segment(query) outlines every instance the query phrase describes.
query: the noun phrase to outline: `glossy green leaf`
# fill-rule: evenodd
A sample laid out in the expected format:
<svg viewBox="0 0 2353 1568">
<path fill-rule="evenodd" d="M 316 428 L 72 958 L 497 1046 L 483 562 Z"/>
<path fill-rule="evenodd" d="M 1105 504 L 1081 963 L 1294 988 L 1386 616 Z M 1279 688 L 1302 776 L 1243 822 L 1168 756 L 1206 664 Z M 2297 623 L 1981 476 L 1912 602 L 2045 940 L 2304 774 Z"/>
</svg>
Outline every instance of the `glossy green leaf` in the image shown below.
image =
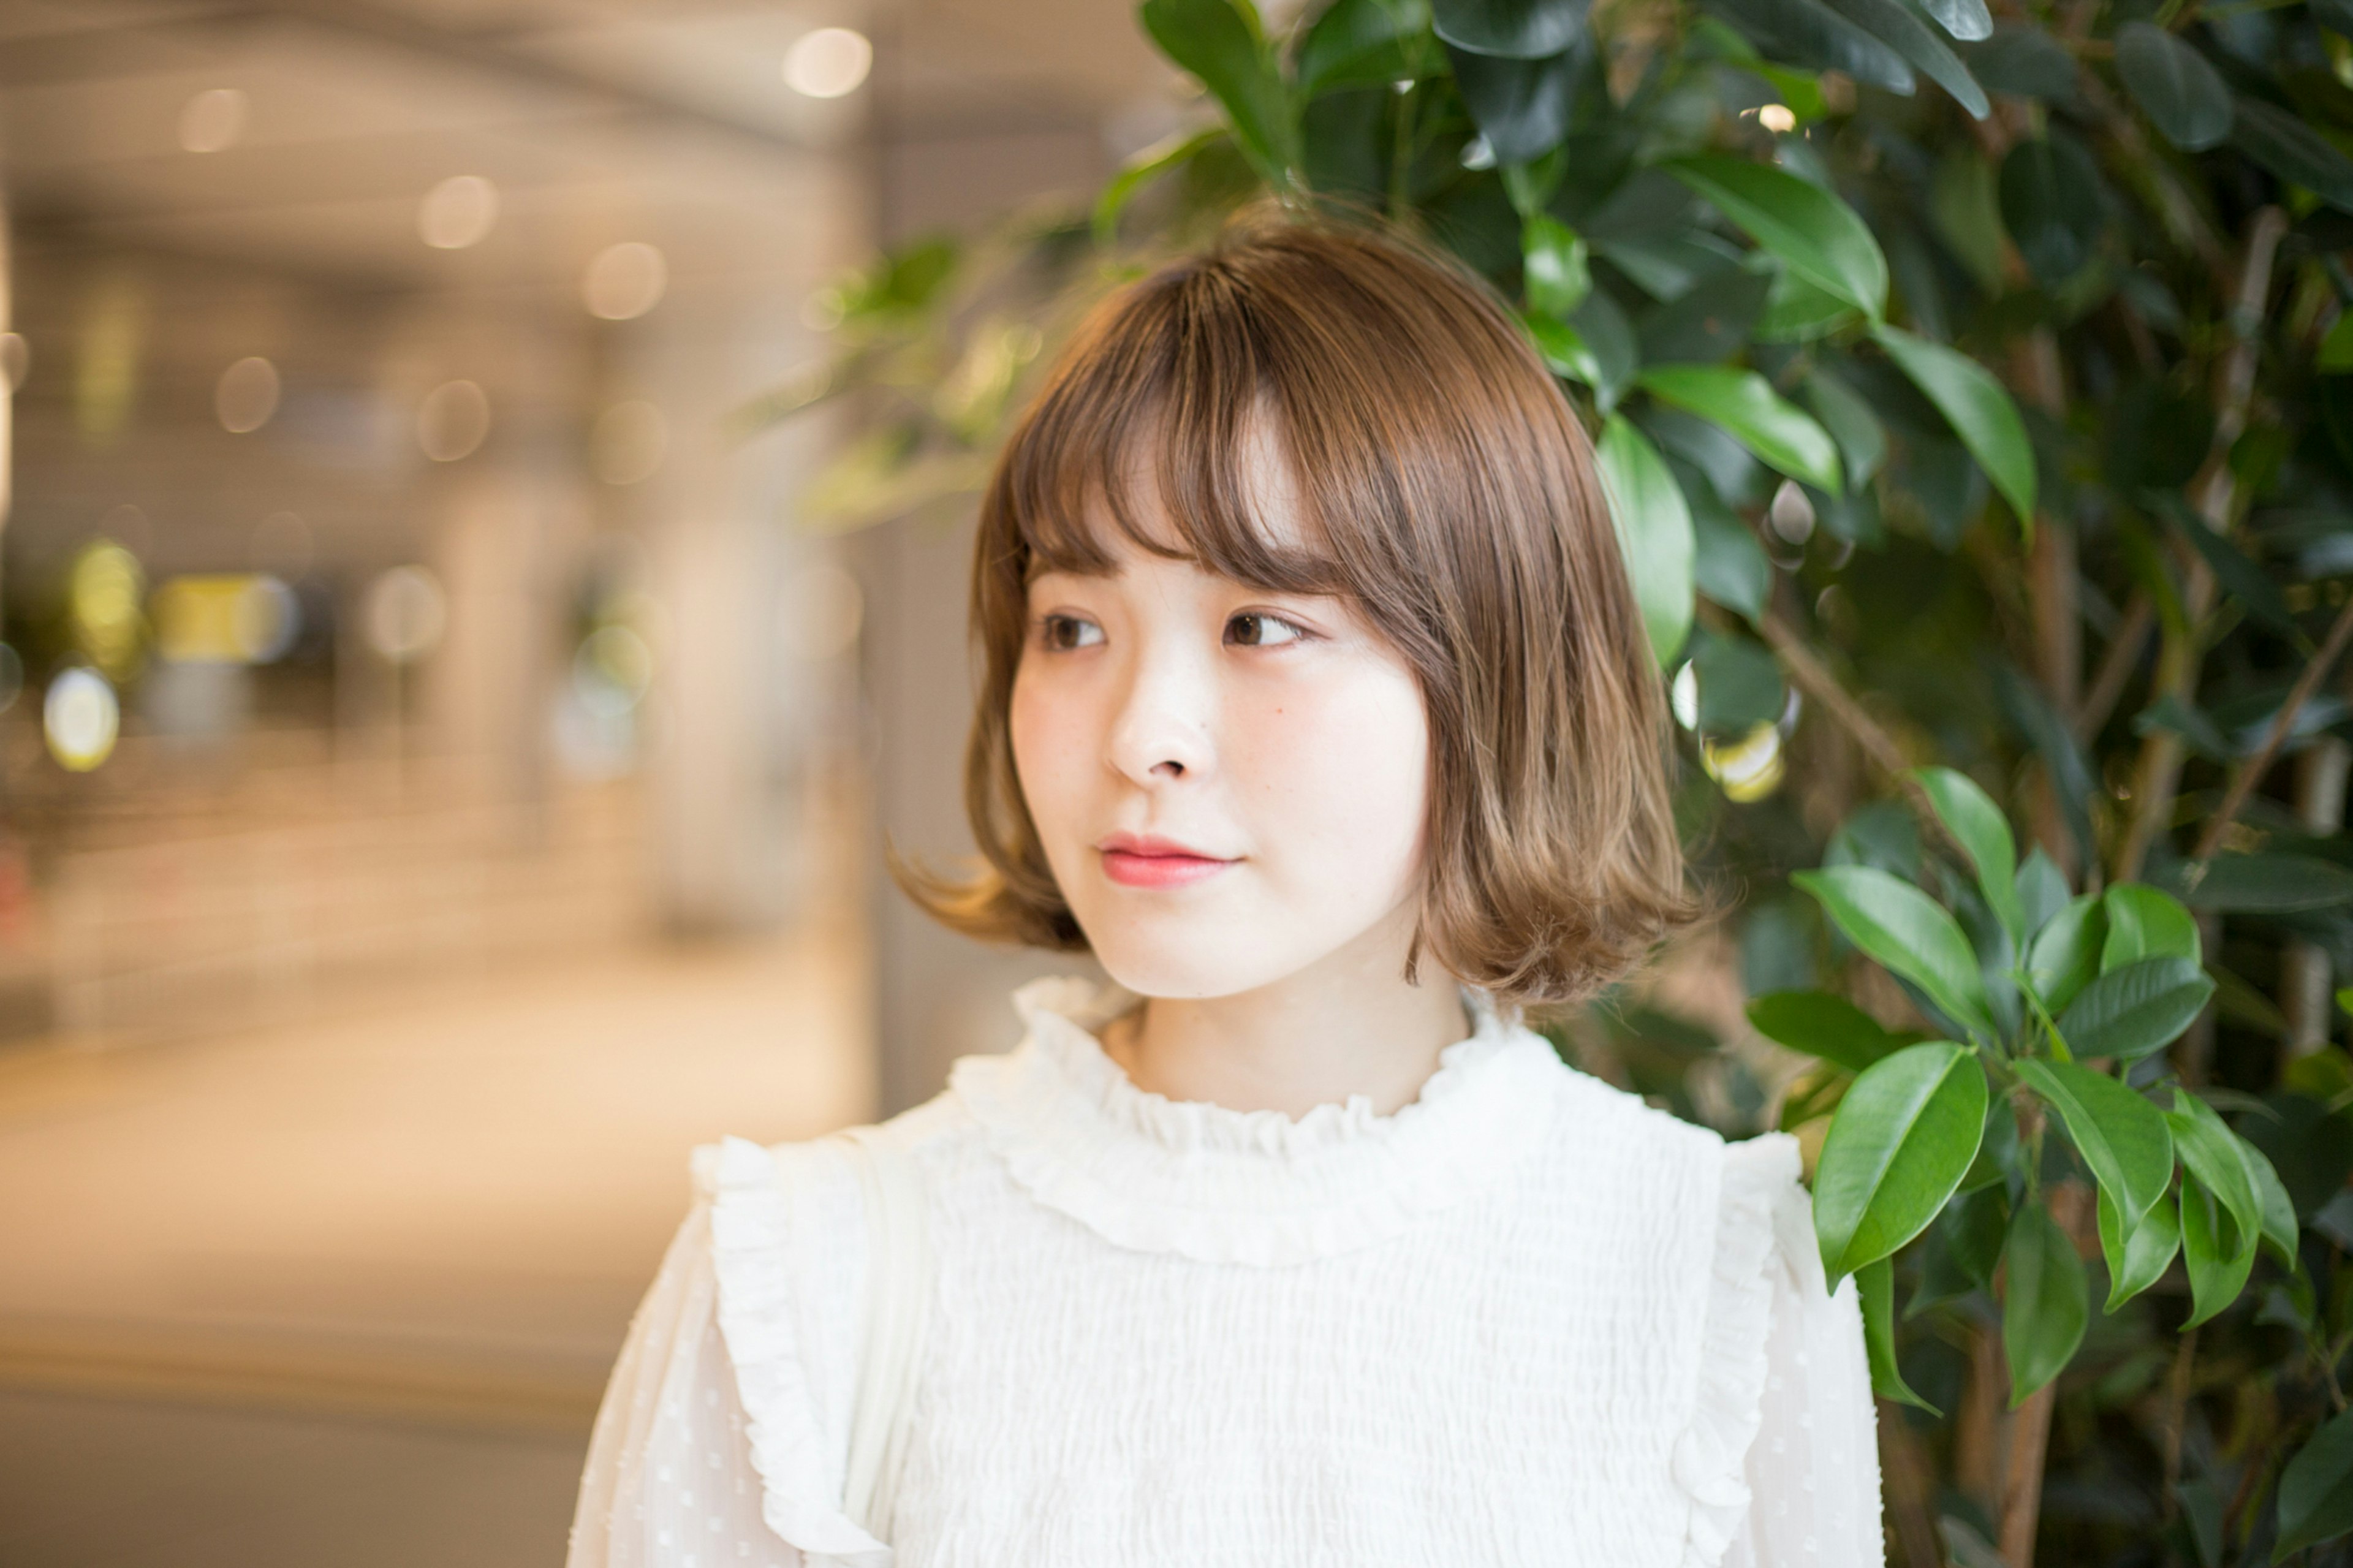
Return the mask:
<svg viewBox="0 0 2353 1568">
<path fill-rule="evenodd" d="M 1560 143 L 1567 132 L 1576 87 L 1576 52 L 1542 58 L 1506 58 L 1466 51 L 1450 43 L 1446 47 L 1458 91 L 1499 163 L 1528 163 L 1543 157 Z"/>
<path fill-rule="evenodd" d="M 1886 428 L 1867 402 L 1834 375 L 1818 366 L 1808 376 L 1801 394 L 1832 437 L 1841 453 L 1850 485 L 1866 485 L 1884 465 L 1888 449 Z"/>
<path fill-rule="evenodd" d="M 1534 313 L 1521 319 L 1548 367 L 1556 374 L 1591 385 L 1599 385 L 1605 380 L 1604 372 L 1591 349 L 1575 327 L 1556 318 Z"/>
<path fill-rule="evenodd" d="M 1909 771 L 1927 795 L 1939 819 L 1968 855 L 1982 894 L 2015 942 L 2024 941 L 2024 921 L 2014 886 L 2017 868 L 2015 840 L 2001 809 L 1981 787 L 1966 774 L 1944 766 L 1923 766 Z"/>
<path fill-rule="evenodd" d="M 1856 307 L 1843 298 L 1824 289 L 1787 266 L 1778 268 L 1767 294 L 1765 308 L 1751 331 L 1753 340 L 1763 342 L 1810 342 L 1854 323 L 1861 316 Z"/>
<path fill-rule="evenodd" d="M 1915 73 L 1900 54 L 1819 0 L 1713 0 L 1709 8 L 1737 22 L 1742 32 L 1756 38 L 1774 59 L 1816 71 L 1837 70 L 1860 81 L 1907 96 L 1915 90 Z"/>
<path fill-rule="evenodd" d="M 1949 1041 L 1936 1041 L 1905 1047 L 1860 1074 L 1839 1104 L 1817 1164 L 1813 1207 L 1816 1230 L 1830 1284 L 1868 1263 L 1888 1257 L 1925 1228 L 1952 1194 L 1974 1157 L 1983 1129 L 1988 1094 L 1983 1069 L 1971 1051 Z"/>
<path fill-rule="evenodd" d="M 2257 1201 L 2261 1243 L 2282 1267 L 2292 1270 L 2296 1267 L 2299 1226 L 2295 1204 L 2269 1157 L 2242 1136 L 2234 1140 Z"/>
<path fill-rule="evenodd" d="M 2029 1203 L 2014 1215 L 2003 1250 L 2003 1345 L 2011 1378 L 2011 1409 L 2063 1372 L 2081 1342 L 2089 1321 L 2088 1282 L 2085 1268 L 2071 1240 L 2040 1203 Z"/>
<path fill-rule="evenodd" d="M 2186 959 L 2167 955 L 2137 962 L 2103 974 L 2085 986 L 2056 1021 L 2072 1054 L 2080 1058 L 2108 1058 L 2131 1060 L 2159 1051 L 2179 1037 L 2200 1013 L 2215 989 L 2212 979 Z"/>
<path fill-rule="evenodd" d="M 2294 114 L 2259 99 L 2242 96 L 2238 99 L 2231 142 L 2279 178 L 2306 188 L 2342 211 L 2353 212 L 2353 160 Z"/>
<path fill-rule="evenodd" d="M 2020 1077 L 2057 1112 L 2102 1192 L 2115 1198 L 2127 1225 L 2137 1224 L 2165 1194 L 2174 1173 L 2174 1150 L 2164 1113 L 2139 1093 L 2114 1078 L 2074 1064 L 2024 1058 L 2013 1064 Z"/>
<path fill-rule="evenodd" d="M 2161 1196 L 2138 1223 L 2127 1228 L 2105 1191 L 2098 1196 L 2098 1221 L 2103 1251 L 2110 1278 L 2110 1291 L 2103 1310 L 2112 1313 L 2126 1300 L 2147 1289 L 2162 1277 L 2179 1249 L 2179 1212 L 2171 1195 Z"/>
<path fill-rule="evenodd" d="M 1717 424 L 1767 466 L 1836 495 L 1843 489 L 1836 446 L 1819 423 L 1775 393 L 1764 377 L 1753 371 L 1723 366 L 1661 365 L 1642 371 L 1637 383 L 1660 400 Z"/>
<path fill-rule="evenodd" d="M 2194 965 L 2202 963 L 2201 944 L 2195 919 L 2179 900 L 2146 883 L 2124 882 L 2110 885 L 2103 897 L 2106 931 L 2099 963 L 2104 973 L 2149 957 L 2169 954 L 2185 958 Z"/>
<path fill-rule="evenodd" d="M 2114 62 L 2127 89 L 2167 141 L 2186 151 L 2201 151 L 2220 144 L 2229 135 L 2234 118 L 2232 94 L 2221 76 L 2193 46 L 2170 32 L 2146 22 L 2129 22 L 2116 31 Z"/>
<path fill-rule="evenodd" d="M 1129 202 L 1145 185 L 1188 163 L 1202 151 L 1229 135 L 1223 124 L 1168 138 L 1136 155 L 1109 182 L 1098 198 L 1092 216 L 1092 231 L 1098 242 L 1107 244 L 1116 237 L 1118 220 Z"/>
<path fill-rule="evenodd" d="M 2076 62 L 2067 50 L 2041 27 L 2030 22 L 2000 24 L 1989 37 L 1958 51 L 1978 81 L 1991 92 L 2069 105 L 2076 100 Z"/>
<path fill-rule="evenodd" d="M 2273 1549 L 2272 1562 L 2278 1564 L 2294 1553 L 2353 1531 L 2353 1410 L 2338 1413 L 2321 1426 L 2287 1464 L 2281 1474 L 2277 1496 L 2278 1538 Z"/>
<path fill-rule="evenodd" d="M 1754 624 L 1761 617 L 1770 595 L 1772 566 L 1754 531 L 1717 497 L 1705 477 L 1694 472 L 1678 475 L 1694 523 L 1696 545 L 1694 574 L 1698 591 L 1711 601 L 1736 611 Z"/>
<path fill-rule="evenodd" d="M 2014 881 L 2014 892 L 2019 900 L 2029 940 L 2039 933 L 2071 901 L 2066 877 L 2042 847 L 2037 845 L 2021 859 Z"/>
<path fill-rule="evenodd" d="M 1638 324 L 1638 340 L 1645 364 L 1684 363 L 1718 364 L 1746 348 L 1751 331 L 1761 314 L 1774 280 L 1767 274 L 1745 268 L 1725 268 L 1649 311 Z"/>
<path fill-rule="evenodd" d="M 1270 47 L 1253 26 L 1254 11 L 1247 15 L 1231 0 L 1144 0 L 1138 10 L 1144 27 L 1169 59 L 1198 79 L 1224 108 L 1237 141 L 1263 178 L 1278 188 L 1287 188 L 1299 160 L 1297 110 Z"/>
<path fill-rule="evenodd" d="M 1947 1244 L 1956 1263 L 1978 1287 L 1992 1290 L 2011 1213 L 2007 1186 L 1999 1181 L 1963 1194 L 1948 1207 L 1940 1222 L 1946 1228 Z"/>
<path fill-rule="evenodd" d="M 2292 640 L 2301 641 L 2305 636 L 2279 583 L 2226 534 L 2206 524 L 2176 496 L 2154 497 L 2156 509 L 2206 561 L 2222 588 L 2252 616 Z"/>
<path fill-rule="evenodd" d="M 1983 89 L 1957 55 L 1910 9 L 1896 0 L 1826 0 L 1831 8 L 1889 47 L 1912 66 L 1941 86 L 1974 118 L 1983 120 L 1989 112 L 1989 103 Z"/>
<path fill-rule="evenodd" d="M 2174 1108 L 2165 1113 L 2185 1171 L 2195 1176 L 2207 1191 L 2221 1201 L 2250 1250 L 2261 1236 L 2262 1203 L 2249 1176 L 2240 1140 L 2203 1100 L 2179 1086 L 2174 1090 Z"/>
<path fill-rule="evenodd" d="M 1917 1407 L 1934 1415 L 1942 1415 L 1905 1384 L 1898 1369 L 1894 1345 L 1893 1263 L 1885 1258 L 1855 1270 L 1864 1330 L 1865 1346 L 1873 1390 L 1880 1397 Z"/>
<path fill-rule="evenodd" d="M 1439 37 L 1458 48 L 1482 55 L 1532 59 L 1557 55 L 1576 43 L 1584 31 L 1588 0 L 1430 0 L 1431 23 Z"/>
<path fill-rule="evenodd" d="M 1923 8 L 1953 37 L 1966 42 L 1988 38 L 1993 32 L 1992 17 L 1983 0 L 1922 0 Z"/>
<path fill-rule="evenodd" d="M 1429 24 L 1429 9 L 1424 0 L 1336 0 L 1318 16 L 1301 41 L 1295 59 L 1295 77 L 1302 94 L 1312 95 L 1345 87 L 1383 85 L 1410 75 L 1411 65 L 1403 44 Z"/>
<path fill-rule="evenodd" d="M 2191 1174 L 2185 1173 L 2181 1184 L 2180 1206 L 2181 1252 L 2191 1288 L 2193 1310 L 2181 1326 L 2186 1329 L 2203 1323 L 2232 1305 L 2244 1289 L 2257 1249 L 2256 1233 L 2240 1230 L 2225 1204 Z"/>
<path fill-rule="evenodd" d="M 2104 901 L 2098 895 L 2085 894 L 2071 900 L 2039 931 L 2030 946 L 2026 966 L 2028 982 L 2047 1010 L 2056 1015 L 2063 1012 L 2085 984 L 2097 976 L 2107 930 Z"/>
<path fill-rule="evenodd" d="M 1778 1043 L 1859 1073 L 1906 1046 L 1916 1042 L 1916 1037 L 1891 1032 L 1846 999 L 1819 991 L 1782 991 L 1757 997 L 1749 1003 L 1746 1015 L 1758 1032 Z"/>
<path fill-rule="evenodd" d="M 1833 193 L 1770 165 L 1714 154 L 1673 159 L 1662 166 L 1742 229 L 1793 272 L 1875 318 L 1884 310 L 1888 284 L 1887 264 L 1877 242 L 1860 216 Z"/>
<path fill-rule="evenodd" d="M 1559 319 L 1566 319 L 1580 305 L 1592 289 L 1586 243 L 1574 230 L 1552 217 L 1538 216 L 1525 220 L 1523 232 L 1524 284 L 1530 310 Z"/>
<path fill-rule="evenodd" d="M 2025 527 L 2030 530 L 2036 502 L 2037 478 L 2032 449 L 2015 404 L 1993 375 L 1966 355 L 1924 338 L 1882 324 L 1873 329 L 1875 339 L 1911 382 L 1936 406 L 1998 490 L 2009 501 Z"/>
<path fill-rule="evenodd" d="M 2096 164 L 2079 141 L 2056 130 L 2046 136 L 2019 142 L 2003 159 L 1999 178 L 1999 199 L 2004 225 L 2036 279 L 2047 289 L 2058 289 L 2075 277 L 2094 256 L 2105 215 L 2105 203 Z"/>
<path fill-rule="evenodd" d="M 1606 421 L 1596 455 L 1621 552 L 1640 605 L 1655 660 L 1662 667 L 1680 651 L 1689 631 L 1694 613 L 1694 530 L 1682 491 L 1650 438 L 1622 416 L 1611 415 Z"/>
<path fill-rule="evenodd" d="M 2196 885 L 2185 889 L 2185 902 L 2196 909 L 2277 912 L 2338 908 L 2353 903 L 2353 871 L 2331 860 L 2289 853 L 2259 852 L 2242 855 L 2221 854 L 2209 860 Z"/>
<path fill-rule="evenodd" d="M 1606 290 L 1595 289 L 1577 309 L 1570 321 L 1591 353 L 1599 380 L 1593 384 L 1597 404 L 1605 414 L 1612 410 L 1626 389 L 1631 385 L 1639 362 L 1633 331 L 1623 312 Z"/>
<path fill-rule="evenodd" d="M 1983 976 L 1972 946 L 1953 916 L 1915 887 L 1872 866 L 1848 865 L 1796 872 L 1789 879 L 1819 900 L 1838 928 L 1870 958 L 1914 983 L 1954 1021 L 1991 1039 L 1994 1034 Z"/>
</svg>

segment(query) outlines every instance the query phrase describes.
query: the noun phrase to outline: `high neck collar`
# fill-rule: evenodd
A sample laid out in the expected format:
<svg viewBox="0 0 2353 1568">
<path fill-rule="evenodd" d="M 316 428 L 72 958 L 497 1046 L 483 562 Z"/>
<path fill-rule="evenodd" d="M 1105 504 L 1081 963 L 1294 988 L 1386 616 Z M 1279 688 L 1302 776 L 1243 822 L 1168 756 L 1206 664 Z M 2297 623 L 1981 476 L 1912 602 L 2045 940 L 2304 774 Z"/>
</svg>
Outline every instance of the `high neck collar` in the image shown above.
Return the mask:
<svg viewBox="0 0 2353 1568">
<path fill-rule="evenodd" d="M 1376 1114 L 1367 1095 L 1315 1106 L 1296 1120 L 1274 1110 L 1240 1110 L 1205 1101 L 1179 1101 L 1140 1089 L 1103 1050 L 1096 1031 L 1141 999 L 1119 985 L 1054 976 L 1025 984 L 1013 996 L 1029 1033 L 1009 1055 L 961 1058 L 951 1071 L 952 1090 L 972 1110 L 1018 1182 L 1039 1201 L 1133 1250 L 1174 1252 L 1207 1261 L 1272 1265 L 1332 1255 L 1379 1241 L 1498 1181 L 1550 1127 L 1567 1069 L 1544 1038 L 1503 1016 L 1486 992 L 1463 987 L 1474 1030 L 1444 1049 L 1416 1099 L 1391 1114 Z"/>
</svg>

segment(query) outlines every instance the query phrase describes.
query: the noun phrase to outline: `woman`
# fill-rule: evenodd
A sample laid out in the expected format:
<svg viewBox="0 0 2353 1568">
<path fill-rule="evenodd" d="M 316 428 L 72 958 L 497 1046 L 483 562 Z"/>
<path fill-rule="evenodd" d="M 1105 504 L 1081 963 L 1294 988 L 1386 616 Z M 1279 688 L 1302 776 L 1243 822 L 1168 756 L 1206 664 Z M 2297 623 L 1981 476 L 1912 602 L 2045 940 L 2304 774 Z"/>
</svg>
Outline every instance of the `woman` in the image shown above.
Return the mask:
<svg viewBox="0 0 2353 1568">
<path fill-rule="evenodd" d="M 926 1275 L 873 1239 L 860 1170 L 839 1142 L 698 1151 L 702 1192 L 633 1326 L 596 1431 L 573 1538 L 572 1568 L 991 1564 L 1876 1564 L 1882 1560 L 1873 1414 L 1853 1285 L 1826 1294 L 1792 1139 L 1729 1144 L 1565 1065 L 1520 1009 L 1588 998 L 1709 910 L 1688 890 L 1671 814 L 1661 691 L 1582 427 L 1503 306 L 1438 257 L 1373 229 L 1262 216 L 1106 301 L 1076 336 L 999 459 L 981 515 L 973 606 L 985 671 L 967 770 L 968 805 L 988 869 L 967 884 L 907 873 L 911 891 L 960 931 L 1094 955 L 1113 982 L 1039 981 L 1016 994 L 1029 1033 L 1012 1054 L 959 1060 L 945 1092 L 866 1136 L 895 1155 L 929 1236 Z M 872 1389 L 898 1379 L 884 1441 Z"/>
</svg>

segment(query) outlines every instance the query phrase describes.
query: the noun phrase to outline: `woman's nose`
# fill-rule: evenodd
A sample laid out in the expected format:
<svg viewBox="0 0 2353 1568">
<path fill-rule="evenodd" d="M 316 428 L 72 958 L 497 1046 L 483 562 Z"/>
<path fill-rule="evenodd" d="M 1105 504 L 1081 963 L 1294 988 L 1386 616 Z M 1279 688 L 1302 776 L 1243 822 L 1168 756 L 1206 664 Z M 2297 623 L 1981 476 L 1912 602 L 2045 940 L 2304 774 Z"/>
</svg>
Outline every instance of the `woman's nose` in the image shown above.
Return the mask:
<svg viewBox="0 0 2353 1568">
<path fill-rule="evenodd" d="M 1109 739 L 1107 761 L 1113 769 L 1138 784 L 1198 779 L 1206 773 L 1213 758 L 1208 722 L 1213 702 L 1206 673 L 1180 655 L 1149 649 L 1134 664 Z"/>
</svg>

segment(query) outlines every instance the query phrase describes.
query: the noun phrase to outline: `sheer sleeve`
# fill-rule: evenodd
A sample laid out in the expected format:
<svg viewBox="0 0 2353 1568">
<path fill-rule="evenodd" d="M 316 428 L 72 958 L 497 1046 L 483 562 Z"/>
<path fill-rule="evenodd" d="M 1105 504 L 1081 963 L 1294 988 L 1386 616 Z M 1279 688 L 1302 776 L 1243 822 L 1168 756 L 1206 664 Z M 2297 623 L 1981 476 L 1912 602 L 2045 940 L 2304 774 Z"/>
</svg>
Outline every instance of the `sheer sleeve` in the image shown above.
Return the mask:
<svg viewBox="0 0 2353 1568">
<path fill-rule="evenodd" d="M 717 1285 L 711 1247 L 711 1202 L 699 1200 L 675 1237 L 631 1326 L 598 1414 L 575 1509 L 567 1568 L 707 1568 L 747 1564 L 762 1568 L 801 1568 L 804 1557 L 773 1532 L 763 1519 L 761 1480 L 752 1463 L 744 1414 L 716 1313 Z"/>
<path fill-rule="evenodd" d="M 1776 1246 L 1767 1269 L 1772 1291 L 1759 1426 L 1745 1463 L 1751 1500 L 1747 1521 L 1726 1554 L 1726 1568 L 1882 1568 L 1884 1559 L 1876 1422 L 1855 1281 L 1843 1279 L 1835 1295 L 1827 1292 L 1805 1192 L 1793 1184 L 1776 1195 L 1773 1215 Z"/>
<path fill-rule="evenodd" d="M 890 1550 L 840 1511 L 852 1377 L 860 1350 L 854 1310 L 863 1276 L 862 1220 L 853 1184 L 838 1163 L 809 1144 L 767 1148 L 733 1138 L 695 1151 L 696 1196 L 631 1324 L 594 1426 L 575 1510 L 566 1568 L 888 1568 Z"/>
</svg>

